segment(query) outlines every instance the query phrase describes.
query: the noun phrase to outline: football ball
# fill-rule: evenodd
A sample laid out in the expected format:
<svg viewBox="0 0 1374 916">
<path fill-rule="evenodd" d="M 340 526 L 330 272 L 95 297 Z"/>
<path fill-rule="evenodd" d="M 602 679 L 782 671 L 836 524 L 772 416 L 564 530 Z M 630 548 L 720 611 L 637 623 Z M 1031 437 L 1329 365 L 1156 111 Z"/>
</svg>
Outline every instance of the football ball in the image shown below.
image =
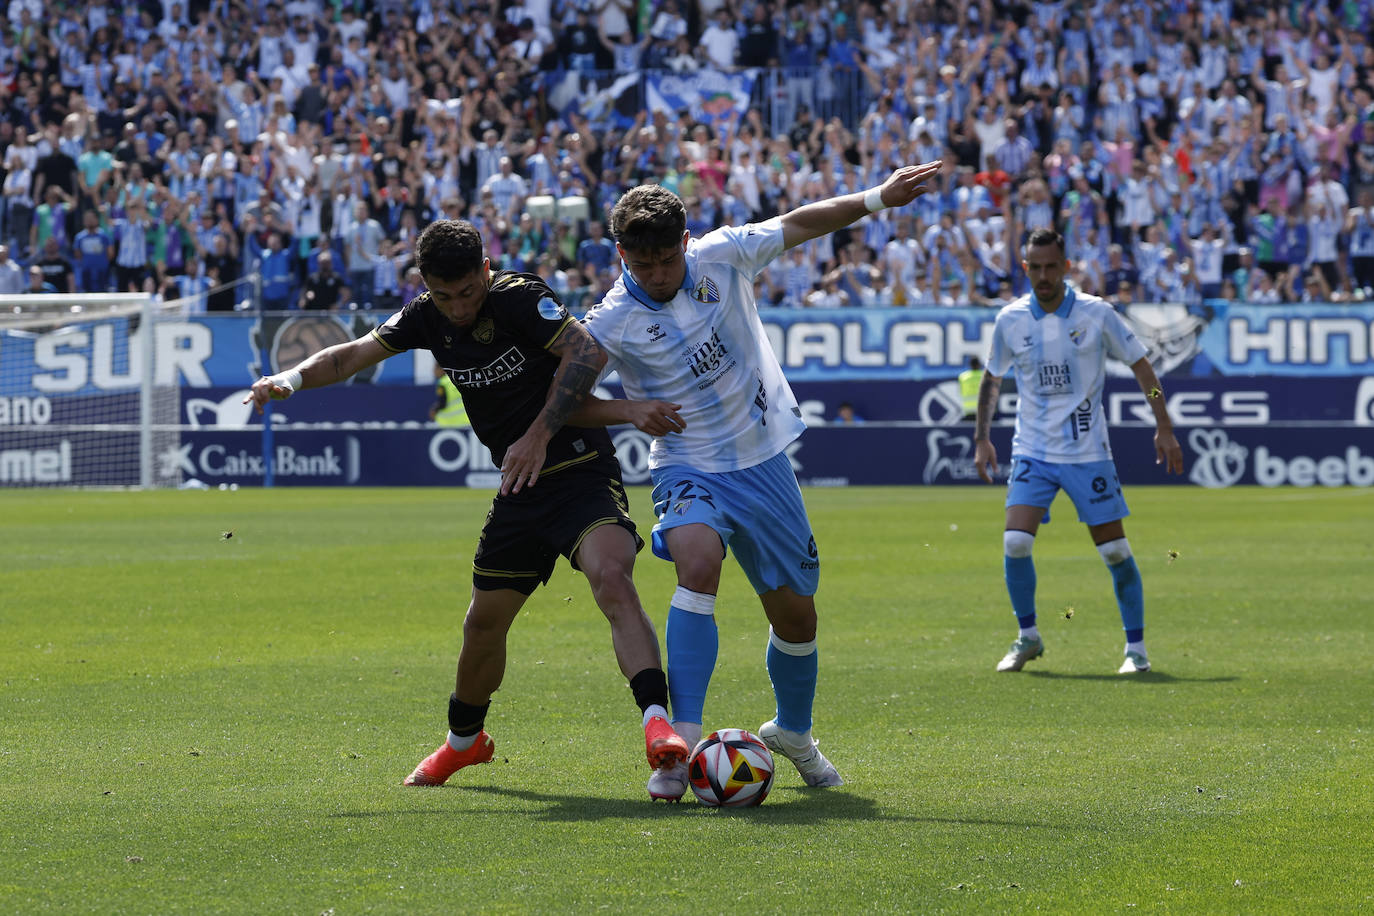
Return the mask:
<svg viewBox="0 0 1374 916">
<path fill-rule="evenodd" d="M 693 792 L 702 804 L 712 807 L 746 807 L 760 805 L 767 795 L 773 781 L 774 763 L 770 750 L 757 736 L 743 729 L 727 728 L 710 733 L 696 745 L 687 762 L 689 783 Z"/>
</svg>

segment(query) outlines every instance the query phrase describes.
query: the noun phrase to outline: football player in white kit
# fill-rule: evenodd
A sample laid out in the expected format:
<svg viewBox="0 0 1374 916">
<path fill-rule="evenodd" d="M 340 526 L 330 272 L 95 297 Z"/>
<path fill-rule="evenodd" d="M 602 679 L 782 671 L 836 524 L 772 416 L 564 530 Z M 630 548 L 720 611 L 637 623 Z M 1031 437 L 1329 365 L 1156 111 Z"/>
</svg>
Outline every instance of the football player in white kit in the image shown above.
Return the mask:
<svg viewBox="0 0 1374 916">
<path fill-rule="evenodd" d="M 757 311 L 753 283 L 766 266 L 786 250 L 849 225 L 877 210 L 910 204 L 942 166 L 939 161 L 899 169 L 877 187 L 812 203 L 757 224 L 717 229 L 692 240 L 682 199 L 662 186 L 632 188 L 615 205 L 610 222 L 625 269 L 612 290 L 585 318 L 586 327 L 609 355 L 608 369 L 618 369 L 628 400 L 591 402 L 574 416 L 579 423 L 630 423 L 655 435 L 649 459 L 657 523 L 651 536 L 654 553 L 675 563 L 678 585 L 670 605 L 666 638 L 671 707 L 676 730 L 692 745 L 701 737 L 703 707 L 718 648 L 714 608 L 724 556 L 731 549 L 759 596 L 770 625 L 766 664 L 776 697 L 776 715 L 758 730 L 768 747 L 790 758 L 809 787 L 839 786 L 843 779 L 817 748 L 810 732 L 817 673 L 815 592 L 819 581 L 819 556 L 794 472 L 784 450 L 805 428 L 798 406 L 767 339 Z M 688 785 L 685 765 L 658 768 L 648 782 L 651 796 L 679 799 Z M 654 408 L 655 400 L 679 405 L 670 415 Z"/>
<path fill-rule="evenodd" d="M 1004 572 L 1009 596 L 1020 627 L 1018 637 L 996 670 L 1016 671 L 1045 652 L 1035 619 L 1035 571 L 1031 555 L 1034 537 L 1059 489 L 1068 493 L 1111 574 L 1126 638 L 1125 658 L 1118 671 L 1126 675 L 1151 670 L 1143 635 L 1143 589 L 1122 522 L 1128 512 L 1111 454 L 1102 402 L 1106 357 L 1111 356 L 1129 364 L 1154 414 L 1156 463 L 1164 463 L 1166 472 L 1183 473 L 1182 451 L 1174 434 L 1159 381 L 1146 356 L 1147 349 L 1109 302 L 1068 287 L 1064 280 L 1069 264 L 1061 234 L 1042 228 L 1028 236 L 1023 264 L 1033 290 L 1000 310 L 978 397 L 975 438 L 975 461 L 981 478 L 989 483 L 997 470 L 996 452 L 988 437 L 1002 377 L 1015 370 L 1018 398 L 1004 530 Z"/>
</svg>

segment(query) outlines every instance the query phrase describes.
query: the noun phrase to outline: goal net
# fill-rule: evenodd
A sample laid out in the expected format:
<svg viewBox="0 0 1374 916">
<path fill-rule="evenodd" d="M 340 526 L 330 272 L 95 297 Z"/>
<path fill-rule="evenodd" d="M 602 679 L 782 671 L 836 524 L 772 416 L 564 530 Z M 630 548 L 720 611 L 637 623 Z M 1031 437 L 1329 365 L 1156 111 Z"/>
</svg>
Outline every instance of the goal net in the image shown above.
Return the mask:
<svg viewBox="0 0 1374 916">
<path fill-rule="evenodd" d="M 64 294 L 56 295 L 0 295 L 0 487 L 175 487 L 181 483 L 180 473 L 157 474 L 156 457 L 179 445 L 180 390 L 173 360 L 158 360 L 158 350 L 167 345 L 158 335 L 159 323 L 182 316 L 186 302 L 160 302 L 145 294 Z"/>
</svg>

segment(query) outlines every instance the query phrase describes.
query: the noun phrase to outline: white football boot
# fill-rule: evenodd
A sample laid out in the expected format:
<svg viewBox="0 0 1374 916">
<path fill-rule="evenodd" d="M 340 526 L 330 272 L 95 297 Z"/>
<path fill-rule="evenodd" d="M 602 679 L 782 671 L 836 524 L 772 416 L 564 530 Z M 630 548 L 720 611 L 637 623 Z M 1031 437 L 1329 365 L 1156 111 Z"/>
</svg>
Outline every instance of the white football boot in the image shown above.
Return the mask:
<svg viewBox="0 0 1374 916">
<path fill-rule="evenodd" d="M 792 762 L 807 785 L 813 787 L 838 787 L 845 783 L 831 762 L 819 751 L 817 742 L 808 734 L 801 734 L 780 728 L 773 719 L 760 726 L 758 736 L 773 752 L 782 754 Z"/>
<path fill-rule="evenodd" d="M 682 798 L 688 787 L 688 770 L 685 761 L 680 761 L 670 766 L 655 769 L 648 780 L 647 787 L 651 800 L 660 800 L 676 802 Z"/>
</svg>

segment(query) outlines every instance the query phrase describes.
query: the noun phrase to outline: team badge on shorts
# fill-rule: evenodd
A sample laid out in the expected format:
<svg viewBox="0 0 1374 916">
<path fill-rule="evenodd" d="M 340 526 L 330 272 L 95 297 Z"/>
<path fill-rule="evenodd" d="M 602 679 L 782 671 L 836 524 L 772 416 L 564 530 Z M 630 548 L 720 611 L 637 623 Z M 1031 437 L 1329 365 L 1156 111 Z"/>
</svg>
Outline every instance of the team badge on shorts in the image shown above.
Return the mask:
<svg viewBox="0 0 1374 916">
<path fill-rule="evenodd" d="M 685 515 L 690 509 L 693 502 L 693 498 L 679 499 L 673 506 L 673 512 L 680 516 Z"/>
</svg>

